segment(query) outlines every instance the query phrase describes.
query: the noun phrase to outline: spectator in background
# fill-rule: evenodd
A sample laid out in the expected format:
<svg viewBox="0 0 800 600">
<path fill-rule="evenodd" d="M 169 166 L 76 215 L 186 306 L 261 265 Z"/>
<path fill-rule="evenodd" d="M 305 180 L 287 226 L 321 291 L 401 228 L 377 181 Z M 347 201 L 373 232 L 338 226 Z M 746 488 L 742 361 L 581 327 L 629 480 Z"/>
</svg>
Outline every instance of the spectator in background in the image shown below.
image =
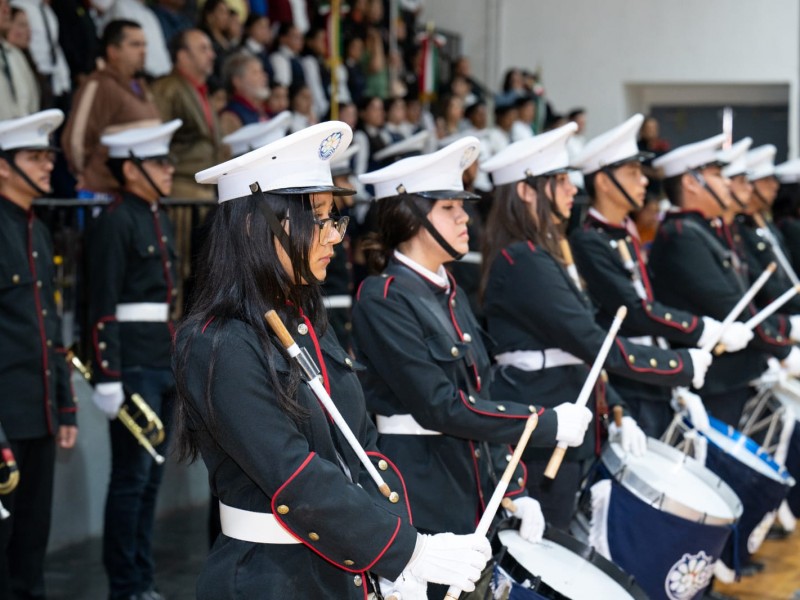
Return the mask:
<svg viewBox="0 0 800 600">
<path fill-rule="evenodd" d="M 210 40 L 215 57 L 211 77 L 216 85 L 221 85 L 222 80 L 222 66 L 227 55 L 232 49 L 228 35 L 228 31 L 230 19 L 230 8 L 225 0 L 206 0 L 201 10 L 199 20 L 199 29 L 205 33 Z"/>
<path fill-rule="evenodd" d="M 413 128 L 407 119 L 407 109 L 405 99 L 398 97 L 394 97 L 385 101 L 384 105 L 386 117 L 386 122 L 384 129 L 391 143 L 398 142 L 409 137 L 413 134 Z"/>
<path fill-rule="evenodd" d="M 578 127 L 574 134 L 567 140 L 567 150 L 571 164 L 578 157 L 586 143 L 585 129 L 586 125 L 586 111 L 582 108 L 575 108 L 570 111 L 567 116 L 568 121 L 576 123 Z M 580 190 L 584 190 L 584 182 L 583 175 L 580 170 L 574 170 L 569 172 L 569 177 L 572 183 Z"/>
<path fill-rule="evenodd" d="M 268 9 L 267 13 L 272 21 L 282 26 L 292 24 L 298 28 L 301 37 L 307 32 L 310 26 L 307 3 L 306 0 L 267 0 Z"/>
<path fill-rule="evenodd" d="M 36 65 L 30 53 L 30 44 L 31 34 L 27 14 L 23 9 L 16 7 L 11 7 L 11 23 L 7 38 L 8 43 L 21 51 L 24 55 L 29 67 L 37 79 L 41 106 L 48 107 L 53 107 L 52 95 L 49 78 L 39 73 Z"/>
<path fill-rule="evenodd" d="M 243 34 L 244 36 L 241 48 L 255 56 L 261 61 L 262 66 L 268 77 L 269 82 L 274 80 L 274 74 L 269 55 L 269 48 L 272 43 L 272 32 L 270 24 L 270 20 L 267 16 L 259 14 L 253 11 L 245 22 Z"/>
<path fill-rule="evenodd" d="M 289 129 L 290 133 L 294 133 L 318 122 L 317 117 L 313 109 L 313 100 L 311 91 L 308 86 L 304 85 L 294 86 L 289 90 L 290 102 L 290 109 L 292 113 L 292 121 Z"/>
<path fill-rule="evenodd" d="M 518 68 L 510 68 L 505 72 L 502 90 L 503 93 L 523 93 L 526 91 L 524 78 L 522 71 Z"/>
<path fill-rule="evenodd" d="M 269 97 L 267 100 L 267 113 L 271 118 L 284 111 L 289 110 L 289 89 L 280 84 L 272 83 Z"/>
<path fill-rule="evenodd" d="M 234 9 L 230 9 L 227 31 L 227 36 L 231 50 L 232 51 L 239 48 L 243 39 L 243 21 L 239 13 Z"/>
<path fill-rule="evenodd" d="M 144 71 L 152 77 L 160 77 L 170 72 L 172 64 L 170 59 L 164 34 L 159 20 L 153 11 L 145 4 L 144 0 L 115 0 L 103 17 L 104 22 L 119 19 L 126 19 L 138 23 L 142 28 L 147 44 Z"/>
<path fill-rule="evenodd" d="M 366 74 L 362 64 L 365 46 L 364 39 L 359 37 L 346 38 L 344 65 L 347 71 L 347 78 L 349 90 L 353 103 L 359 106 L 365 94 L 366 84 Z"/>
<path fill-rule="evenodd" d="M 210 103 L 207 83 L 213 72 L 215 55 L 210 38 L 200 29 L 190 29 L 182 32 L 173 39 L 171 46 L 171 55 L 174 67 L 169 75 L 153 83 L 153 91 L 163 120 L 181 119 L 184 123 L 171 139 L 170 153 L 177 158 L 173 184 L 173 195 L 177 198 L 199 199 L 215 197 L 213 189 L 196 183 L 194 174 L 221 161 L 220 128 L 217 117 Z"/>
<path fill-rule="evenodd" d="M 442 110 L 441 114 L 437 119 L 437 135 L 440 140 L 457 134 L 465 129 L 464 116 L 464 101 L 460 96 L 453 95 L 445 98 L 442 104 Z"/>
<path fill-rule="evenodd" d="M 364 95 L 385 98 L 389 96 L 389 71 L 381 29 L 373 26 L 368 29 L 365 41 L 363 63 L 365 67 L 366 78 Z M 375 19 L 382 13 L 382 6 L 379 0 L 371 2 L 371 13 Z"/>
<path fill-rule="evenodd" d="M 186 0 L 156 0 L 153 6 L 152 10 L 160 23 L 165 41 L 168 45 L 170 41 L 176 34 L 192 27 L 194 23 L 182 12 L 186 4 Z"/>
<path fill-rule="evenodd" d="M 485 87 L 472 77 L 470 59 L 466 56 L 462 55 L 456 59 L 453 65 L 453 79 L 459 78 L 463 78 L 469 86 L 470 93 L 478 100 L 485 100 Z M 467 101 L 468 106 L 471 103 Z"/>
<path fill-rule="evenodd" d="M 536 113 L 536 106 L 534 97 L 530 94 L 526 93 L 518 97 L 515 104 L 517 111 L 517 118 L 512 125 L 511 134 L 511 141 L 514 142 L 532 137 L 534 134 L 534 124 Z"/>
<path fill-rule="evenodd" d="M 30 53 L 36 66 L 35 71 L 47 79 L 47 89 L 50 93 L 42 96 L 41 108 L 48 108 L 52 106 L 68 110 L 72 88 L 70 71 L 63 51 L 59 43 L 60 35 L 58 18 L 49 4 L 43 0 L 13 0 L 12 5 L 22 9 L 26 12 L 30 29 Z"/>
<path fill-rule="evenodd" d="M 670 146 L 668 142 L 660 138 L 660 129 L 658 120 L 652 116 L 647 116 L 643 122 L 639 133 L 638 146 L 640 151 L 653 153 L 652 157 L 642 162 L 643 174 L 648 178 L 647 192 L 647 196 L 659 199 L 662 197 L 663 193 L 662 189 L 663 169 L 657 167 L 653 167 L 652 163 L 654 159 L 666 153 L 670 150 Z"/>
<path fill-rule="evenodd" d="M 515 93 L 506 93 L 497 96 L 495 99 L 495 124 L 487 132 L 486 142 L 488 146 L 489 155 L 492 156 L 496 154 L 511 143 L 511 132 L 513 125 L 518 119 L 518 112 L 516 103 L 517 97 Z"/>
<path fill-rule="evenodd" d="M 303 36 L 298 28 L 292 24 L 281 23 L 278 33 L 278 48 L 270 55 L 275 81 L 289 88 L 293 86 L 305 83 L 305 78 L 302 64 L 299 55 L 303 48 Z"/>
<path fill-rule="evenodd" d="M 40 95 L 36 75 L 30 66 L 22 51 L 8 43 L 6 37 L 11 26 L 11 12 L 8 0 L 0 0 L 0 63 L 0 121 L 12 118 L 21 117 L 38 111 L 40 106 Z"/>
<path fill-rule="evenodd" d="M 435 119 L 429 109 L 425 108 L 417 95 L 409 95 L 406 99 L 406 118 L 411 128 L 412 135 L 422 131 L 427 131 L 429 134 L 427 138 L 427 145 L 423 153 L 429 153 L 438 149 L 438 143 L 436 123 Z"/>
<path fill-rule="evenodd" d="M 354 133 L 353 143 L 359 146 L 355 160 L 355 174 L 361 174 L 373 170 L 377 167 L 372 158 L 374 154 L 388 145 L 389 141 L 383 129 L 385 122 L 385 111 L 383 101 L 377 97 L 365 97 L 359 107 L 359 127 Z"/>
<path fill-rule="evenodd" d="M 144 31 L 138 23 L 127 20 L 113 20 L 106 25 L 101 42 L 105 67 L 94 71 L 77 91 L 62 137 L 62 146 L 71 171 L 76 177 L 79 194 L 89 197 L 116 192 L 120 187 L 106 165 L 107 149 L 99 143 L 100 135 L 109 127 L 138 121 L 159 119 L 159 112 L 146 82 L 137 76 L 145 66 L 146 42 Z"/>
<path fill-rule="evenodd" d="M 237 130 L 243 126 L 268 119 L 266 101 L 270 94 L 267 77 L 259 59 L 248 53 L 240 52 L 231 55 L 227 58 L 223 66 L 223 76 L 229 99 L 225 107 L 220 113 L 220 130 L 223 137 Z"/>
<path fill-rule="evenodd" d="M 59 0 L 50 4 L 58 17 L 60 30 L 70 34 L 61 36 L 59 41 L 62 48 L 71 73 L 73 90 L 77 90 L 83 82 L 95 69 L 95 60 L 98 54 L 99 42 L 97 31 L 89 10 L 85 8 L 83 0 Z"/>
</svg>

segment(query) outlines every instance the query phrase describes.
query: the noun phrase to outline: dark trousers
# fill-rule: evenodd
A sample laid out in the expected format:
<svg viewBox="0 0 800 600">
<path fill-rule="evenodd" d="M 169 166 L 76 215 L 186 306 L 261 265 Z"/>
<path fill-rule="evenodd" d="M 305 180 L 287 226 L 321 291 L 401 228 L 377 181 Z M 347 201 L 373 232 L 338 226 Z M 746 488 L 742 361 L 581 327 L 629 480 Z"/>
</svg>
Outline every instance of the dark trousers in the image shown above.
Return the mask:
<svg viewBox="0 0 800 600">
<path fill-rule="evenodd" d="M 702 398 L 707 411 L 710 415 L 739 430 L 739 422 L 742 415 L 745 404 L 754 394 L 753 390 L 749 387 L 744 387 L 724 392 L 721 394 L 702 394 L 702 389 L 700 394 Z"/>
<path fill-rule="evenodd" d="M 0 521 L 0 600 L 28 600 L 45 598 L 44 579 L 44 563 L 50 527 L 55 457 L 55 437 L 47 437 L 29 440 L 11 440 L 10 445 L 19 469 L 19 483 L 13 492 L 0 497 L 0 501 L 11 514 L 9 518 Z"/>
<path fill-rule="evenodd" d="M 154 588 L 154 564 L 152 554 L 152 536 L 157 494 L 163 474 L 163 465 L 158 465 L 119 420 L 115 419 L 109 423 L 112 455 L 112 466 L 105 511 L 103 547 L 103 561 L 109 580 L 110 598 L 124 598 Z M 168 437 L 156 449 L 163 455 L 167 447 L 174 393 L 174 379 L 170 369 L 134 368 L 122 370 L 122 381 L 130 391 L 139 393 L 163 422 Z"/>
<path fill-rule="evenodd" d="M 526 462 L 528 472 L 527 489 L 531 497 L 539 501 L 546 522 L 549 526 L 568 531 L 571 520 L 575 513 L 577 496 L 584 470 L 584 461 L 563 461 L 557 475 L 553 480 L 543 476 L 549 459 L 533 459 Z"/>
</svg>

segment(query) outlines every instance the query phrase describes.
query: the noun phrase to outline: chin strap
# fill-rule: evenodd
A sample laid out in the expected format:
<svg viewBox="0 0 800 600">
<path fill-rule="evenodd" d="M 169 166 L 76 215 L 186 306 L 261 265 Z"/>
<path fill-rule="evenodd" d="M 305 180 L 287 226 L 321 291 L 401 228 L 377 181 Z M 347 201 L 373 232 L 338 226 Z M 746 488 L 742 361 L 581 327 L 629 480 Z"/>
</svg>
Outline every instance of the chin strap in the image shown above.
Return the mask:
<svg viewBox="0 0 800 600">
<path fill-rule="evenodd" d="M 611 168 L 605 167 L 600 170 L 607 175 L 610 180 L 614 185 L 623 195 L 634 211 L 635 210 L 639 210 L 641 208 L 630 195 L 627 191 L 619 182 L 616 178 Z"/>
<path fill-rule="evenodd" d="M 716 192 L 708 185 L 706 180 L 701 173 L 695 170 L 691 170 L 690 172 L 692 175 L 701 185 L 714 199 L 723 210 L 727 210 L 728 207 L 726 206 Z"/>
<path fill-rule="evenodd" d="M 747 208 L 746 207 L 744 203 L 739 199 L 735 192 L 731 189 L 730 190 L 730 194 L 735 203 L 743 210 Z"/>
<path fill-rule="evenodd" d="M 34 190 L 39 197 L 44 197 L 48 195 L 48 193 L 37 185 L 15 162 L 15 153 L 11 151 L 0 150 L 0 158 L 4 158 L 11 168 L 13 170 Z"/>
<path fill-rule="evenodd" d="M 134 155 L 132 151 L 129 151 L 129 158 L 142 174 L 150 185 L 157 193 L 159 198 L 163 198 L 165 195 L 155 182 L 152 179 L 145 169 L 143 164 L 144 160 Z"/>
<path fill-rule="evenodd" d="M 414 202 L 414 198 L 410 195 L 406 195 L 402 197 L 420 223 L 431 235 L 438 244 L 455 260 L 460 260 L 466 254 L 457 252 L 441 235 L 427 217 L 427 214 Z"/>
<path fill-rule="evenodd" d="M 559 224 L 564 224 L 570 219 L 561 213 L 555 201 L 557 188 L 555 177 L 548 177 L 550 188 L 550 195 L 549 197 L 545 194 L 548 204 L 552 213 L 557 220 Z M 530 175 L 528 175 L 525 180 L 526 184 L 530 186 L 535 191 L 537 191 L 537 180 L 540 178 Z"/>
<path fill-rule="evenodd" d="M 758 190 L 754 184 L 753 189 L 753 193 L 756 197 L 763 205 L 765 208 L 770 209 L 771 207 L 767 200 L 764 197 Z"/>
</svg>

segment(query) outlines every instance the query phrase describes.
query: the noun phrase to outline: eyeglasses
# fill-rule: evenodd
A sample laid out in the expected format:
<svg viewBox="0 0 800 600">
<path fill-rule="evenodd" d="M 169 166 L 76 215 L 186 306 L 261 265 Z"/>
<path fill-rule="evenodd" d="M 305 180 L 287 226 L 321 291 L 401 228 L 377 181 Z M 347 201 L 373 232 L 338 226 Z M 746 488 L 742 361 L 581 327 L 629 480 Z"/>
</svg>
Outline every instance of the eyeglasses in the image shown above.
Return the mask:
<svg viewBox="0 0 800 600">
<path fill-rule="evenodd" d="M 319 227 L 319 243 L 322 245 L 328 245 L 332 229 L 335 228 L 338 238 L 334 243 L 338 243 L 342 241 L 349 221 L 348 215 L 343 217 L 331 217 L 324 219 L 314 219 L 314 223 Z"/>
</svg>

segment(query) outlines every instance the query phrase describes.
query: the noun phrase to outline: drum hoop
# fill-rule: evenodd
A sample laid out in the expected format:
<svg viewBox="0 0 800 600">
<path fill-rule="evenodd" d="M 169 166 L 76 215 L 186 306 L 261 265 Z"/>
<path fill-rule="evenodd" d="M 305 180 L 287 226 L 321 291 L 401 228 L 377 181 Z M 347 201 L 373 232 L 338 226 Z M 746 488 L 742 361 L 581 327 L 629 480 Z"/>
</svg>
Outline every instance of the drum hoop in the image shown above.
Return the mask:
<svg viewBox="0 0 800 600">
<path fill-rule="evenodd" d="M 660 510 L 691 521 L 714 526 L 726 526 L 736 522 L 742 517 L 743 507 L 740 499 L 729 485 L 693 458 L 671 446 L 652 438 L 647 438 L 648 450 L 677 463 L 704 482 L 715 492 L 719 494 L 732 510 L 734 517 L 728 518 L 707 514 L 668 496 L 667 493 L 656 489 L 638 475 L 623 460 L 617 453 L 613 444 L 608 444 L 601 456 L 601 460 L 613 478 L 630 491 L 647 499 L 647 501 Z"/>
<path fill-rule="evenodd" d="M 778 483 L 791 487 L 796 483 L 793 478 L 783 466 L 778 464 L 762 447 L 753 440 L 733 427 L 718 420 L 713 417 L 709 416 L 709 423 L 711 428 L 715 431 L 725 436 L 735 442 L 743 441 L 745 449 L 772 469 L 775 477 L 756 471 L 760 474 Z M 703 433 L 703 436 L 712 444 L 730 456 L 730 453 L 724 448 L 715 443 L 714 439 Z M 754 469 L 745 463 L 741 463 L 747 467 L 755 471 Z"/>
<path fill-rule="evenodd" d="M 621 568 L 598 553 L 594 547 L 585 544 L 561 530 L 547 526 L 544 533 L 543 538 L 568 550 L 598 569 L 621 587 L 635 600 L 648 600 L 647 594 L 636 581 L 634 577 L 626 572 Z M 504 555 L 498 562 L 505 569 L 504 561 L 511 560 L 518 569 L 522 569 L 530 576 L 541 580 L 540 585 L 544 585 L 550 590 L 559 593 L 547 583 L 540 574 L 532 573 L 509 552 L 504 545 L 502 551 Z M 518 576 L 514 572 L 509 572 L 513 576 Z M 503 529 L 516 529 L 510 526 Z M 497 536 L 499 541 L 500 529 Z M 511 571 L 516 571 L 516 569 L 507 569 Z"/>
</svg>

